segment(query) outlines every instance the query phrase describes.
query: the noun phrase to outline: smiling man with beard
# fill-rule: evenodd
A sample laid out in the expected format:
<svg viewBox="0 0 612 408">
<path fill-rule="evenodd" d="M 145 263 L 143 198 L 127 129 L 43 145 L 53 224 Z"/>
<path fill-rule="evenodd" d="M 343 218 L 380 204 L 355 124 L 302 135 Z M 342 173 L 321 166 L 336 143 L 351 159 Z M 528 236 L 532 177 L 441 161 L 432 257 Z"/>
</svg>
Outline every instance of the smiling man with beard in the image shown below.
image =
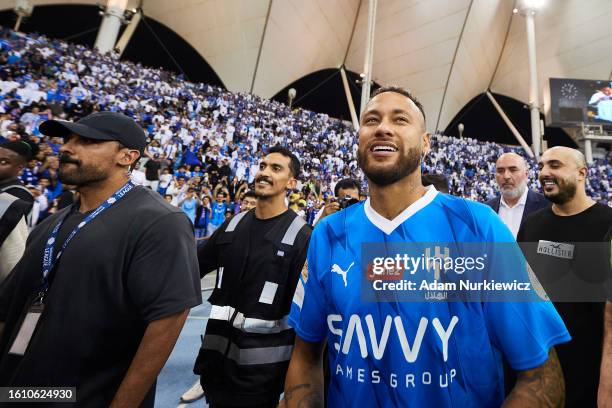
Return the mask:
<svg viewBox="0 0 612 408">
<path fill-rule="evenodd" d="M 497 159 L 495 176 L 501 195 L 486 202 L 497 213 L 516 238 L 521 223 L 531 213 L 545 207 L 549 206 L 550 204 L 543 195 L 527 188 L 528 167 L 524 158 L 515 153 L 504 153 Z"/>
<path fill-rule="evenodd" d="M 272 147 L 260 163 L 255 179 L 256 208 L 235 215 L 222 224 L 198 253 L 201 277 L 216 269 L 217 275 L 215 287 L 209 299 L 212 307 L 201 349 L 193 371 L 201 376 L 201 384 L 211 407 L 276 407 L 283 389 L 283 383 L 291 354 L 295 333 L 286 323 L 296 285 L 305 260 L 311 229 L 295 212 L 287 208 L 285 200 L 288 190 L 295 189 L 301 165 L 296 156 L 284 147 Z"/>
<path fill-rule="evenodd" d="M 535 212 L 526 219 L 518 234 L 517 240 L 522 242 L 529 262 L 555 304 L 572 337 L 572 341 L 556 347 L 566 381 L 567 407 L 607 407 L 612 401 L 612 306 L 610 302 L 612 283 L 612 273 L 610 269 L 610 239 L 612 224 L 612 208 L 598 203 L 587 196 L 585 188 L 588 170 L 584 155 L 578 150 L 565 147 L 554 147 L 544 152 L 539 162 L 539 176 L 546 198 L 553 203 L 552 207 Z"/>
<path fill-rule="evenodd" d="M 373 244 L 392 249 L 399 244 L 442 243 L 504 243 L 516 248 L 512 234 L 490 208 L 484 205 L 437 192 L 434 187 L 422 186 L 420 166 L 430 147 L 423 108 L 413 95 L 400 88 L 390 87 L 377 90 L 360 117 L 358 162 L 369 182 L 370 198 L 321 220 L 313 232 L 307 259 L 308 273 L 299 280 L 288 323 L 296 330 L 296 341 L 285 385 L 285 405 L 289 407 L 320 407 L 324 404 L 322 358 L 328 358 L 331 378 L 325 404 L 331 407 L 452 407 L 526 407 L 563 406 L 563 377 L 553 346 L 569 339 L 566 329 L 550 302 L 526 302 L 400 301 L 396 293 L 379 294 L 374 301 L 363 298 L 363 290 L 372 287 L 368 266 L 371 261 L 363 248 Z M 505 402 L 503 393 L 502 357 L 518 372 L 519 381 Z M 321 354 L 325 340 L 329 345 L 326 357 Z M 491 270 L 498 264 L 491 258 Z"/>
<path fill-rule="evenodd" d="M 42 134 L 65 139 L 60 151 L 59 179 L 64 183 L 76 186 L 80 194 L 79 201 L 49 217 L 31 232 L 24 255 L 0 288 L 0 386 L 21 387 L 75 387 L 73 406 L 88 407 L 154 407 L 156 377 L 170 354 L 190 308 L 201 302 L 195 243 L 191 223 L 182 211 L 164 202 L 158 193 L 131 184 L 128 170 L 141 155 L 146 143 L 145 133 L 132 119 L 118 113 L 100 112 L 88 116 L 75 123 L 63 121 L 46 121 L 39 126 Z M 55 406 L 48 400 L 44 406 Z"/>
</svg>

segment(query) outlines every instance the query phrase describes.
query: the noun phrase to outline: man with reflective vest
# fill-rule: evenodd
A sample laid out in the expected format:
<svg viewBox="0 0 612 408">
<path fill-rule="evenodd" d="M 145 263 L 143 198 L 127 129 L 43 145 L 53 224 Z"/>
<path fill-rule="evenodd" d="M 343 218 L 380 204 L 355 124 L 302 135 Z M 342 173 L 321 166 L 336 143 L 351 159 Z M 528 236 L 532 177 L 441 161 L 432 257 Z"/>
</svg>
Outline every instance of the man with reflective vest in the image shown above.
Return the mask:
<svg viewBox="0 0 612 408">
<path fill-rule="evenodd" d="M 287 207 L 285 199 L 287 190 L 295 189 L 300 168 L 299 160 L 287 149 L 276 146 L 271 148 L 260 164 L 255 180 L 258 203 L 256 208 L 236 215 L 221 225 L 198 253 L 201 277 L 216 269 L 217 275 L 215 287 L 209 299 L 212 307 L 201 349 L 193 371 L 201 376 L 201 382 L 210 407 L 276 407 L 283 389 L 284 380 L 293 347 L 294 331 L 286 323 L 292 299 L 306 256 L 311 230 L 304 220 Z"/>
<path fill-rule="evenodd" d="M 19 178 L 28 160 L 32 159 L 38 150 L 35 144 L 27 141 L 8 141 L 0 144 L 0 283 L 4 280 L 22 256 L 24 252 L 28 235 L 28 221 L 35 199 Z"/>
</svg>

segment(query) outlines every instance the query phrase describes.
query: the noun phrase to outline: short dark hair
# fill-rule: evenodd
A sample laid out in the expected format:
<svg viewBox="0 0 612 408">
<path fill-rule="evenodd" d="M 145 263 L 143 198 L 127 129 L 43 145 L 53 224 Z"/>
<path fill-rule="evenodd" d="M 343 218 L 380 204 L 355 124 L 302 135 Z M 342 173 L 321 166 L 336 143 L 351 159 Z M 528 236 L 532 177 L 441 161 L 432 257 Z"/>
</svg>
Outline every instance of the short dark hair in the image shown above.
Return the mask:
<svg viewBox="0 0 612 408">
<path fill-rule="evenodd" d="M 337 199 L 338 198 L 339 190 L 342 189 L 357 189 L 357 190 L 360 196 L 361 194 L 361 188 L 360 184 L 357 180 L 349 178 L 348 178 L 340 180 L 335 186 L 334 189 L 334 195 Z"/>
<path fill-rule="evenodd" d="M 300 162 L 298 158 L 290 151 L 286 148 L 279 145 L 275 145 L 269 149 L 267 154 L 278 153 L 290 159 L 290 163 L 289 168 L 294 178 L 298 179 L 300 172 Z"/>
<path fill-rule="evenodd" d="M 426 117 L 423 106 L 419 100 L 408 90 L 404 88 L 396 86 L 386 86 L 376 89 L 372 94 L 370 100 L 376 96 L 383 93 L 388 92 L 394 92 L 405 96 L 413 102 L 417 107 L 423 116 L 424 121 L 424 125 L 426 121 Z"/>
<path fill-rule="evenodd" d="M 243 199 L 249 197 L 257 199 L 258 198 L 256 192 L 252 190 L 247 190 L 249 191 L 245 192 L 242 198 Z"/>
<path fill-rule="evenodd" d="M 423 186 L 433 185 L 437 190 L 446 194 L 449 194 L 449 185 L 448 180 L 446 176 L 442 174 L 423 174 L 421 178 Z"/>
</svg>

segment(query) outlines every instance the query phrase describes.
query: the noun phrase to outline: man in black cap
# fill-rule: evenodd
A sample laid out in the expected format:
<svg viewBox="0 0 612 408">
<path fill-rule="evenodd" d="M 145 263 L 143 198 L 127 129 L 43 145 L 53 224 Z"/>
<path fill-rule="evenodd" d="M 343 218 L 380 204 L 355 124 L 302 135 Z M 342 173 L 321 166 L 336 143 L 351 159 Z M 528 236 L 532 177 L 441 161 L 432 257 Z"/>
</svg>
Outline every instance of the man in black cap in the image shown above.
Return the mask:
<svg viewBox="0 0 612 408">
<path fill-rule="evenodd" d="M 33 196 L 18 178 L 28 160 L 32 158 L 35 153 L 36 146 L 26 141 L 8 141 L 0 145 L 0 283 L 4 280 L 24 253 L 28 232 L 27 218 L 31 211 L 34 200 Z"/>
<path fill-rule="evenodd" d="M 145 133 L 132 119 L 118 113 L 102 112 L 90 115 L 76 122 L 46 121 L 39 126 L 42 134 L 65 139 L 60 151 L 59 179 L 64 183 L 77 186 L 80 196 L 79 201 L 49 217 L 32 231 L 23 257 L 0 288 L 0 325 L 5 326 L 0 338 L 0 386 L 20 387 L 76 387 L 76 403 L 81 406 L 153 407 L 156 377 L 170 354 L 190 308 L 201 303 L 201 296 L 196 249 L 191 223 L 182 211 L 169 205 L 154 191 L 131 184 L 128 170 L 139 158 L 145 146 Z"/>
</svg>

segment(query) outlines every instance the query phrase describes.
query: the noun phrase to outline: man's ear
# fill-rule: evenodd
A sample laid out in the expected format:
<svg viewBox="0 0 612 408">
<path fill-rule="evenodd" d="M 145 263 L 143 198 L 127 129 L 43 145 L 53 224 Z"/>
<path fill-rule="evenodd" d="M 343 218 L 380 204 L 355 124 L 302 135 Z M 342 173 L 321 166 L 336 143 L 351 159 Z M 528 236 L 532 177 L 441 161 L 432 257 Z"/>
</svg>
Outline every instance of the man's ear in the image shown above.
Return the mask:
<svg viewBox="0 0 612 408">
<path fill-rule="evenodd" d="M 422 136 L 422 153 L 423 157 L 427 155 L 429 153 L 430 149 L 430 138 L 431 136 L 429 132 L 425 132 Z"/>
<path fill-rule="evenodd" d="M 579 173 L 579 180 L 586 180 L 588 177 L 588 168 L 586 167 L 582 167 L 578 169 Z"/>
<path fill-rule="evenodd" d="M 286 189 L 289 190 L 293 190 L 295 189 L 297 185 L 297 181 L 294 177 L 290 178 L 288 182 L 287 181 Z"/>
<path fill-rule="evenodd" d="M 124 167 L 128 166 L 131 170 L 132 169 L 140 157 L 140 151 L 136 150 L 123 149 L 118 152 L 118 157 L 117 161 L 120 166 Z"/>
</svg>

